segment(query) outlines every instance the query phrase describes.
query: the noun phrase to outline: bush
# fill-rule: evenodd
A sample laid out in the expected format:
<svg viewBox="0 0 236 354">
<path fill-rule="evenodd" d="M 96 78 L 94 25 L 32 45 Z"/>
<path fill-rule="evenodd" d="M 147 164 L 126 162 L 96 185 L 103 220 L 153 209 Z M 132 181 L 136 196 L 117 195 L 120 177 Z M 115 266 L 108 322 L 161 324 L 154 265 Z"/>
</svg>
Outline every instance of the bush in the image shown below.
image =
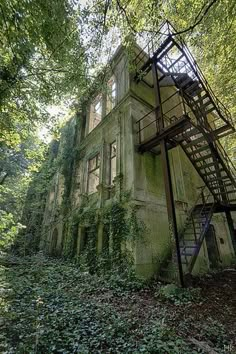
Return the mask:
<svg viewBox="0 0 236 354">
<path fill-rule="evenodd" d="M 196 302 L 200 300 L 200 290 L 202 289 L 196 288 L 180 288 L 178 287 L 174 284 L 167 284 L 169 285 L 162 286 L 158 292 L 156 293 L 156 297 L 160 297 L 160 298 L 168 300 L 176 305 L 184 304 L 194 302 Z"/>
</svg>

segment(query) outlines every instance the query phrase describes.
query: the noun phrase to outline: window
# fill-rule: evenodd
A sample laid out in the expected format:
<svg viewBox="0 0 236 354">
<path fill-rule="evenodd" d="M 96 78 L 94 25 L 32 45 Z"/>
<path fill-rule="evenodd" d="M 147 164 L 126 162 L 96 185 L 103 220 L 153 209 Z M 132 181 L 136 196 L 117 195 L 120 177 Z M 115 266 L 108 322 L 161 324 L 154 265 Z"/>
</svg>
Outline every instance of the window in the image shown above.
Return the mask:
<svg viewBox="0 0 236 354">
<path fill-rule="evenodd" d="M 109 184 L 112 185 L 113 183 L 113 181 L 116 176 L 116 142 L 112 142 L 114 143 L 110 144 L 110 177 Z"/>
<path fill-rule="evenodd" d="M 108 114 L 114 107 L 116 103 L 117 89 L 116 81 L 115 80 L 114 76 L 108 81 L 107 88 L 107 102 L 106 113 Z"/>
<path fill-rule="evenodd" d="M 100 156 L 98 153 L 97 155 L 88 161 L 88 179 L 87 190 L 89 194 L 97 192 L 97 188 L 95 188 L 99 185 L 99 181 L 100 163 Z"/>
<path fill-rule="evenodd" d="M 102 118 L 102 97 L 100 96 L 98 96 L 95 100 L 93 104 L 92 103 L 90 109 L 89 126 L 89 132 L 93 130 L 100 122 Z"/>
</svg>

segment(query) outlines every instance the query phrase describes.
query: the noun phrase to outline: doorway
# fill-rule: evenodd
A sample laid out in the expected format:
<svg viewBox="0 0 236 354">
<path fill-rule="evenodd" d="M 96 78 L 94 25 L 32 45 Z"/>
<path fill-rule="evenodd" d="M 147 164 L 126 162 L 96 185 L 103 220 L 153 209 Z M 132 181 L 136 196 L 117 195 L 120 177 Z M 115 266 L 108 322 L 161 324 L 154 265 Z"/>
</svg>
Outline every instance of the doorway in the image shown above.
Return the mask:
<svg viewBox="0 0 236 354">
<path fill-rule="evenodd" d="M 51 246 L 51 253 L 54 257 L 55 256 L 57 255 L 57 246 L 58 236 L 58 232 L 57 228 L 55 228 L 52 235 Z"/>
<path fill-rule="evenodd" d="M 205 239 L 206 239 L 206 243 L 208 255 L 210 266 L 211 269 L 213 269 L 217 268 L 220 262 L 220 256 L 216 238 L 216 235 L 214 226 L 211 224 L 210 223 Z"/>
</svg>

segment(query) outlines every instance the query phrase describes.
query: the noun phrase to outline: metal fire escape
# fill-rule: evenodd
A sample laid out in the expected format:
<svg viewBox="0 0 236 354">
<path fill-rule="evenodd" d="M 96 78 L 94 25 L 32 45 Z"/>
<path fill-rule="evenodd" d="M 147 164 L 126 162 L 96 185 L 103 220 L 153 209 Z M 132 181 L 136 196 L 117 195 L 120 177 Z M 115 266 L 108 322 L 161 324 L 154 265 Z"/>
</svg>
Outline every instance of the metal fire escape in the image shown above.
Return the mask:
<svg viewBox="0 0 236 354">
<path fill-rule="evenodd" d="M 137 131 L 139 143 L 138 149 L 141 154 L 150 151 L 161 156 L 164 174 L 166 196 L 170 230 L 174 236 L 176 245 L 175 254 L 171 256 L 167 263 L 177 261 L 180 284 L 184 286 L 184 274 L 191 274 L 203 241 L 209 227 L 213 212 L 224 212 L 227 219 L 233 243 L 235 247 L 234 231 L 231 211 L 236 209 L 236 170 L 226 153 L 220 141 L 221 138 L 227 136 L 235 131 L 230 113 L 222 103 L 217 99 L 200 69 L 190 52 L 181 38 L 175 33 L 168 23 L 162 26 L 160 35 L 152 39 L 144 49 L 135 57 L 136 75 L 136 83 L 142 81 L 150 86 L 150 77 L 155 92 L 156 104 L 154 109 L 137 121 Z M 178 145 L 180 145 L 193 165 L 205 184 L 205 191 L 201 191 L 201 197 L 197 200 L 195 205 L 189 212 L 183 230 L 178 231 L 177 227 L 169 161 L 168 150 Z M 172 87 L 168 91 L 163 89 L 166 85 Z"/>
</svg>

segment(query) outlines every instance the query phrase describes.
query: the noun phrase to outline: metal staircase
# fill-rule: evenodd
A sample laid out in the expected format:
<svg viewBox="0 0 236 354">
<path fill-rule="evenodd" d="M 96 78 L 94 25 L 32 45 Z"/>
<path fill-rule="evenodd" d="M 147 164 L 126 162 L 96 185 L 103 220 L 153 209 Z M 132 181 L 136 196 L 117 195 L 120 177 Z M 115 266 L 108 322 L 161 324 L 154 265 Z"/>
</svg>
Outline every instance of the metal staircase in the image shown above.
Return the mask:
<svg viewBox="0 0 236 354">
<path fill-rule="evenodd" d="M 215 203 L 214 199 L 209 191 L 206 191 L 206 186 L 204 186 L 198 196 L 197 200 L 194 205 L 189 211 L 187 216 L 183 227 L 179 234 L 179 240 L 181 259 L 183 270 L 185 274 L 191 274 L 202 245 L 202 243 L 208 230 L 214 211 L 215 207 Z M 172 250 L 171 255 L 165 260 L 161 266 L 160 274 L 161 279 L 166 280 L 177 277 L 174 271 L 173 273 L 177 259 L 175 250 Z"/>
<path fill-rule="evenodd" d="M 215 96 L 204 76 L 182 39 L 172 35 L 168 29 L 167 33 L 163 33 L 148 44 L 148 55 L 142 50 L 135 59 L 136 71 L 135 82 L 145 81 L 145 77 L 152 73 L 153 80 L 159 88 L 159 104 L 151 111 L 137 121 L 138 149 L 140 153 L 150 151 L 156 154 L 160 153 L 159 145 L 162 139 L 166 140 L 168 149 L 180 145 L 204 182 L 209 192 L 207 197 L 201 204 L 197 203 L 188 216 L 184 228 L 179 237 L 179 245 L 182 266 L 186 273 L 191 273 L 201 246 L 209 226 L 211 218 L 216 208 L 220 206 L 227 208 L 236 207 L 236 170 L 220 143 L 220 139 L 235 131 L 230 113 L 222 103 Z M 162 87 L 171 86 L 169 97 L 164 96 Z M 160 128 L 159 119 L 164 122 Z"/>
</svg>

